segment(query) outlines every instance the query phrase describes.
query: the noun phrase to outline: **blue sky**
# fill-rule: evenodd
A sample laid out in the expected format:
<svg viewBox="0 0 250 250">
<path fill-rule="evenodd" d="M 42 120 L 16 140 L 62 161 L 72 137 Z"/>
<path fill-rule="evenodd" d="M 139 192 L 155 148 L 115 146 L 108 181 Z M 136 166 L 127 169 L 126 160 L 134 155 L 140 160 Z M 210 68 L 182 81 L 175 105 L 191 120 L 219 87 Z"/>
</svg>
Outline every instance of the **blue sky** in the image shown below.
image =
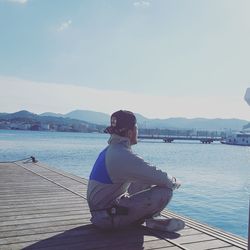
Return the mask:
<svg viewBox="0 0 250 250">
<path fill-rule="evenodd" d="M 48 111 L 65 113 L 75 109 L 89 109 L 109 113 L 121 108 L 138 112 L 148 117 L 157 117 L 162 118 L 183 116 L 187 117 L 230 118 L 234 117 L 250 120 L 250 110 L 243 98 L 246 90 L 250 83 L 250 2 L 246 0 L 191 0 L 187 1 L 177 0 L 91 0 L 87 1 L 77 0 L 72 1 L 60 0 L 0 0 L 0 34 L 1 38 L 0 49 L 0 112 L 12 112 L 23 109 L 39 113 Z"/>
</svg>

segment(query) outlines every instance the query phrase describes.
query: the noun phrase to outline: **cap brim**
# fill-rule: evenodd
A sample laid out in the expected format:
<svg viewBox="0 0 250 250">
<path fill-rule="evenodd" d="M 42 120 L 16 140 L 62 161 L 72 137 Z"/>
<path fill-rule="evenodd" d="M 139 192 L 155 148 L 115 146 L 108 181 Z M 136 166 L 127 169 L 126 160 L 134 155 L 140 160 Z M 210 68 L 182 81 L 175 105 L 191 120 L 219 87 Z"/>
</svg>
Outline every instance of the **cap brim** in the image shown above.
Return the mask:
<svg viewBox="0 0 250 250">
<path fill-rule="evenodd" d="M 114 132 L 113 133 L 113 128 L 114 127 L 110 126 L 106 128 L 105 127 L 104 133 L 106 133 L 113 134 Z"/>
</svg>

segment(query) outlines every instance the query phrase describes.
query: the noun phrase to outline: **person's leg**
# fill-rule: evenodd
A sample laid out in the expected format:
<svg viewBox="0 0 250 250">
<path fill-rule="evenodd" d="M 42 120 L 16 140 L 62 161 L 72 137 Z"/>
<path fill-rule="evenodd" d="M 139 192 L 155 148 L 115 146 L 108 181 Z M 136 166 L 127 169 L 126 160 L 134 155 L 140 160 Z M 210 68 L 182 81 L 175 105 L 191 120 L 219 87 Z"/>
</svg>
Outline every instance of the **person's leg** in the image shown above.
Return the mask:
<svg viewBox="0 0 250 250">
<path fill-rule="evenodd" d="M 127 207 L 129 211 L 127 215 L 115 215 L 113 219 L 113 226 L 116 228 L 124 227 L 132 224 L 143 219 L 152 217 L 153 215 L 162 211 L 172 198 L 172 189 L 160 187 L 156 186 L 152 187 L 152 188 L 136 193 L 132 195 L 123 197 L 117 201 L 117 204 L 121 206 Z"/>
<path fill-rule="evenodd" d="M 92 211 L 91 213 L 92 217 L 91 218 L 91 222 L 100 229 L 106 230 L 107 229 L 113 229 L 113 222 L 111 217 L 107 212 L 106 210 L 103 210 L 99 211 Z"/>
<path fill-rule="evenodd" d="M 128 194 L 131 195 L 132 195 L 141 191 L 144 191 L 151 188 L 153 186 L 144 183 L 138 182 L 133 182 L 135 183 L 131 183 L 128 189 Z"/>
</svg>

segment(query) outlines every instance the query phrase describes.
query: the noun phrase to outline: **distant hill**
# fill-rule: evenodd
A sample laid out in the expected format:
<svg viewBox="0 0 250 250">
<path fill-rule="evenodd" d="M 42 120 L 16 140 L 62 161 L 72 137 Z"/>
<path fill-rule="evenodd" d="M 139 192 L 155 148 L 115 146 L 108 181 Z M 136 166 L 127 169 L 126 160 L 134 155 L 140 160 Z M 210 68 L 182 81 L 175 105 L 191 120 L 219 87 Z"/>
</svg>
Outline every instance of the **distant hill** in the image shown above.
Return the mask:
<svg viewBox="0 0 250 250">
<path fill-rule="evenodd" d="M 88 121 L 88 122 L 102 125 L 106 125 L 109 124 L 110 120 L 110 115 L 108 114 L 103 113 L 99 112 L 84 110 L 77 110 L 70 112 L 66 114 L 65 113 L 65 117 L 71 118 L 75 119 Z"/>
<path fill-rule="evenodd" d="M 167 119 L 150 119 L 144 122 L 143 126 L 149 128 L 163 128 L 190 129 L 211 130 L 221 130 L 225 129 L 238 130 L 242 130 L 243 126 L 247 124 L 249 122 L 245 120 L 235 119 L 219 119 L 195 118 L 191 119 L 183 118 L 169 118 Z"/>
<path fill-rule="evenodd" d="M 46 129 L 48 130 L 65 131 L 88 132 L 103 132 L 104 126 L 99 125 L 80 120 L 69 118 L 67 117 L 53 116 L 53 113 L 48 113 L 51 115 L 45 116 L 41 116 L 24 110 L 13 113 L 0 113 L 0 128 L 11 129 L 37 130 L 42 130 Z"/>
<path fill-rule="evenodd" d="M 0 118 L 3 119 L 15 119 L 19 118 L 26 119 L 39 119 L 39 115 L 29 112 L 25 110 L 21 110 L 23 111 L 19 111 L 14 113 L 0 113 Z"/>
<path fill-rule="evenodd" d="M 25 121 L 29 120 L 35 122 L 55 122 L 59 123 L 66 124 L 74 122 L 77 123 L 81 123 L 82 121 L 72 119 L 68 118 L 57 117 L 51 116 L 41 116 L 31 112 L 24 110 L 13 113 L 1 113 L 0 115 L 0 119 L 3 120 L 8 120 L 12 121 L 16 120 L 21 121 L 21 120 Z M 90 123 L 86 122 L 84 123 L 88 124 Z"/>
<path fill-rule="evenodd" d="M 48 112 L 40 114 L 40 116 L 46 116 L 59 117 L 65 117 L 65 115 L 59 113 Z"/>
<path fill-rule="evenodd" d="M 250 123 L 249 123 L 245 125 L 244 124 L 243 129 L 248 130 L 250 129 Z"/>
<path fill-rule="evenodd" d="M 96 124 L 108 126 L 110 119 L 110 115 L 104 113 L 86 110 L 74 110 L 74 111 L 64 114 L 54 113 L 48 112 L 40 114 L 42 116 L 48 116 L 61 117 L 75 119 L 85 121 Z"/>
<path fill-rule="evenodd" d="M 163 129 L 189 129 L 212 130 L 222 130 L 226 129 L 237 130 L 242 130 L 243 126 L 244 126 L 250 122 L 246 120 L 236 119 L 222 119 L 216 118 L 218 119 L 196 118 L 191 119 L 185 118 L 178 118 L 156 119 L 150 119 L 145 117 L 140 114 L 134 114 L 136 115 L 139 128 L 156 129 L 154 128 Z M 76 119 L 96 124 L 107 126 L 110 121 L 110 115 L 105 113 L 98 112 L 85 110 L 75 110 L 66 114 L 44 113 L 40 115 L 42 116 L 47 115 L 45 116 L 66 117 Z"/>
</svg>

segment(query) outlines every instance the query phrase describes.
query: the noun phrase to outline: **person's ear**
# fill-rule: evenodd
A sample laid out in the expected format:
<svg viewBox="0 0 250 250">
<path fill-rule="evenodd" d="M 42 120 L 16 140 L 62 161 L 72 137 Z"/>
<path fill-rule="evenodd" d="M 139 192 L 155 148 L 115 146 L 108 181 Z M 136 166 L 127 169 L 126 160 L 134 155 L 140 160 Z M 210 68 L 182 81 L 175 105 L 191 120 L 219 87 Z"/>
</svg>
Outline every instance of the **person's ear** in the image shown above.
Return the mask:
<svg viewBox="0 0 250 250">
<path fill-rule="evenodd" d="M 127 133 L 128 137 L 131 138 L 132 136 L 133 131 L 130 129 L 129 129 Z"/>
</svg>

